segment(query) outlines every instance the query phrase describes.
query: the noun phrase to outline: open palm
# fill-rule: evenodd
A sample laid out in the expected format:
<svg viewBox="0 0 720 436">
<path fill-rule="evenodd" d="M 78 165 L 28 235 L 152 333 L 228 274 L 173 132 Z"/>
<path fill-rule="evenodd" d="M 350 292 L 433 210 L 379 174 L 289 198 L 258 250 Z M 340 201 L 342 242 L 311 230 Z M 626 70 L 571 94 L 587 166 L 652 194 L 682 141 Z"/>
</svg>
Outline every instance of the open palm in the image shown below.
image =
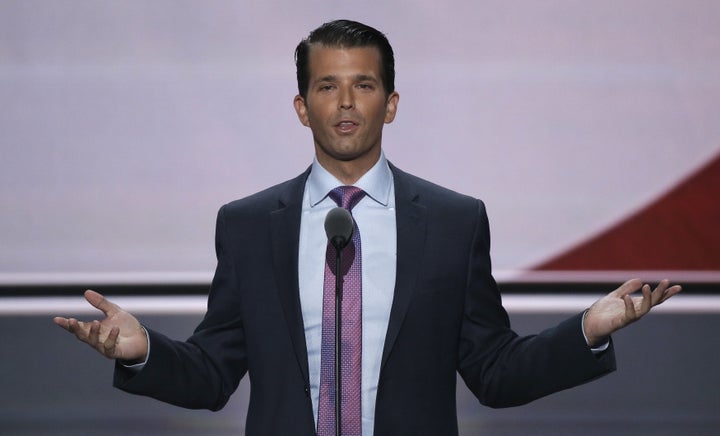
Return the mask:
<svg viewBox="0 0 720 436">
<path fill-rule="evenodd" d="M 596 346 L 612 333 L 640 319 L 651 310 L 651 308 L 662 303 L 681 291 L 680 285 L 670 286 L 668 279 L 661 281 L 655 289 L 651 291 L 651 287 L 638 279 L 633 279 L 626 282 L 618 288 L 594 303 L 587 312 L 584 322 L 585 334 L 591 346 Z M 632 294 L 640 290 L 642 295 L 633 297 Z"/>
<path fill-rule="evenodd" d="M 94 307 L 100 310 L 105 314 L 105 318 L 101 321 L 96 320 L 88 322 L 83 322 L 73 318 L 54 317 L 53 321 L 58 325 L 74 335 L 81 341 L 86 343 L 108 358 L 125 360 L 130 362 L 137 361 L 144 361 L 148 351 L 146 332 L 137 319 L 132 315 L 94 291 L 88 290 L 84 294 L 87 301 Z"/>
</svg>

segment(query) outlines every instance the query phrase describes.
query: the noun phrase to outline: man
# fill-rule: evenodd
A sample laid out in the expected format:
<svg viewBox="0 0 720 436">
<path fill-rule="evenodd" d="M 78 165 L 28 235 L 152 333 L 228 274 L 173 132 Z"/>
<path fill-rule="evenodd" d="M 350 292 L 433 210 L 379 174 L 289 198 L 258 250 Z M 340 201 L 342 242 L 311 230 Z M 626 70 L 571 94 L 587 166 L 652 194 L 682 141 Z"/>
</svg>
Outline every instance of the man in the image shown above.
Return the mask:
<svg viewBox="0 0 720 436">
<path fill-rule="evenodd" d="M 358 240 L 349 245 L 356 254 L 345 280 L 349 286 L 353 267 L 361 284 L 360 309 L 352 314 L 360 319 L 361 353 L 343 333 L 343 358 L 359 358 L 360 385 L 344 389 L 351 392 L 340 401 L 350 416 L 342 415 L 343 434 L 410 435 L 449 435 L 458 433 L 455 400 L 456 371 L 482 403 L 493 407 L 515 406 L 604 375 L 614 369 L 614 352 L 609 336 L 681 290 L 663 280 L 655 290 L 633 279 L 596 302 L 589 310 L 535 336 L 519 338 L 511 329 L 490 269 L 488 223 L 483 203 L 406 174 L 385 160 L 381 147 L 383 126 L 395 118 L 400 96 L 395 91 L 393 51 L 383 33 L 359 23 L 342 20 L 323 24 L 296 48 L 296 60 L 299 92 L 293 102 L 300 121 L 312 131 L 316 157 L 310 169 L 294 179 L 223 207 L 218 214 L 216 241 L 218 264 L 209 297 L 207 314 L 190 339 L 180 343 L 142 326 L 134 317 L 93 291 L 85 292 L 89 303 L 106 313 L 102 321 L 85 322 L 57 317 L 55 322 L 108 357 L 117 359 L 114 384 L 125 391 L 150 396 L 182 407 L 221 409 L 247 371 L 250 375 L 251 389 L 246 434 L 300 435 L 332 434 L 334 394 L 327 369 L 332 297 L 325 291 L 334 274 L 326 262 L 327 241 L 322 225 L 328 211 L 347 199 L 346 192 L 360 193 L 351 208 Z M 642 297 L 629 296 L 642 289 Z"/>
</svg>

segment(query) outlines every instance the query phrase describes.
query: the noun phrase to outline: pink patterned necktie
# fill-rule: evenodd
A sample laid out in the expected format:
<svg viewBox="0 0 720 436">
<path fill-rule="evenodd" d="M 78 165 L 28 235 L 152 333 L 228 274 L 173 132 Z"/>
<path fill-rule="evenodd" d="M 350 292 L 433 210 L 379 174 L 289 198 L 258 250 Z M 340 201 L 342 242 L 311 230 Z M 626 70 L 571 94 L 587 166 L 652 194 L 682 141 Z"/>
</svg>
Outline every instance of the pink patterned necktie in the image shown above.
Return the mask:
<svg viewBox="0 0 720 436">
<path fill-rule="evenodd" d="M 361 379 L 362 313 L 361 249 L 359 228 L 356 223 L 351 240 L 342 251 L 341 273 L 344 277 L 342 306 L 341 347 L 341 381 L 342 388 L 341 410 L 341 427 L 342 436 L 361 436 Z M 335 248 L 328 242 L 326 253 L 323 300 L 320 389 L 319 398 L 318 436 L 335 436 L 335 382 L 334 361 L 335 339 L 335 283 L 336 255 Z M 351 186 L 341 186 L 332 190 L 329 195 L 338 205 L 350 211 L 364 196 L 365 192 L 359 188 Z"/>
</svg>

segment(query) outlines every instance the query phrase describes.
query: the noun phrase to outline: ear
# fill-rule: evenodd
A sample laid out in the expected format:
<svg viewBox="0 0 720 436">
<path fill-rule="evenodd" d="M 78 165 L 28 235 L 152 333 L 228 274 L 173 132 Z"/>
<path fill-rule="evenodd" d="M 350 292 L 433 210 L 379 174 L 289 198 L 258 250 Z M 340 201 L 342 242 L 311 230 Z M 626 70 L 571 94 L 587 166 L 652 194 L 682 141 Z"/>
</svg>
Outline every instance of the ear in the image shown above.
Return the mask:
<svg viewBox="0 0 720 436">
<path fill-rule="evenodd" d="M 309 123 L 308 119 L 307 108 L 304 98 L 300 95 L 296 95 L 293 101 L 294 107 L 299 120 L 304 126 L 309 127 Z"/>
<path fill-rule="evenodd" d="M 399 100 L 399 94 L 396 92 L 392 92 L 388 97 L 386 103 L 386 111 L 385 118 L 384 122 L 387 124 L 391 123 L 394 119 L 396 114 Z"/>
</svg>

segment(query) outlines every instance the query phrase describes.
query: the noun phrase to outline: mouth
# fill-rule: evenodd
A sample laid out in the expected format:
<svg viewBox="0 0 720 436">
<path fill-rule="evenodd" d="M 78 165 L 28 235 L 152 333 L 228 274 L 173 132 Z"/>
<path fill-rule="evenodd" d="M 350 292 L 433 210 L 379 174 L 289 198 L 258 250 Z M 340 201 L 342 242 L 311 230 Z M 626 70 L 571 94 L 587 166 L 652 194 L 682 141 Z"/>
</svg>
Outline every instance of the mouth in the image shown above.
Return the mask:
<svg viewBox="0 0 720 436">
<path fill-rule="evenodd" d="M 358 123 L 355 122 L 350 120 L 343 120 L 334 125 L 334 127 L 338 132 L 343 133 L 350 133 L 354 131 L 358 126 Z"/>
</svg>

